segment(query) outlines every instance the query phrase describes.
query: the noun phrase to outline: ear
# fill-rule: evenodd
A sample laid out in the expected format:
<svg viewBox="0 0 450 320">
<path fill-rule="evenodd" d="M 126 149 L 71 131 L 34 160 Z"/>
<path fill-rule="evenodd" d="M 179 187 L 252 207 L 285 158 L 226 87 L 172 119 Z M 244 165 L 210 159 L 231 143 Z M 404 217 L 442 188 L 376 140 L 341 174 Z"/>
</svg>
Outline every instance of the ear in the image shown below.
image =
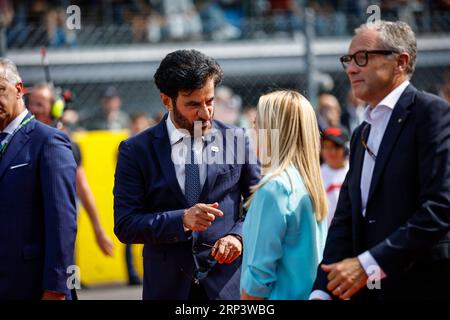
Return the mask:
<svg viewBox="0 0 450 320">
<path fill-rule="evenodd" d="M 395 70 L 397 74 L 402 74 L 406 73 L 410 59 L 409 53 L 403 52 L 398 56 L 396 70 Z"/>
<path fill-rule="evenodd" d="M 22 97 L 24 93 L 24 86 L 22 82 L 20 82 L 15 84 L 15 89 L 16 87 L 17 91 L 16 97 L 17 99 L 22 98 Z"/>
<path fill-rule="evenodd" d="M 160 98 L 162 102 L 168 111 L 172 111 L 172 99 L 170 97 L 163 93 L 160 93 Z"/>
</svg>

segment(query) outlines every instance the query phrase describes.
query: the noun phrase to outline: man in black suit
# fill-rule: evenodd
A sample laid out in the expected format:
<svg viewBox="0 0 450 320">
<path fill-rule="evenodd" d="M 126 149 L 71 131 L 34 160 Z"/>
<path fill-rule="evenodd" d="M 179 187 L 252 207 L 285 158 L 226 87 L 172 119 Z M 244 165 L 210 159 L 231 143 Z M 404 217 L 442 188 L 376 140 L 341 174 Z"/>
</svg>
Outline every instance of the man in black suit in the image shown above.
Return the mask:
<svg viewBox="0 0 450 320">
<path fill-rule="evenodd" d="M 155 82 L 160 92 L 160 97 L 168 112 L 158 124 L 120 143 L 114 189 L 114 204 L 115 232 L 119 240 L 125 243 L 143 243 L 144 271 L 143 299 L 207 300 L 211 299 L 232 300 L 239 299 L 239 283 L 242 257 L 242 227 L 245 217 L 241 211 L 242 200 L 250 196 L 250 187 L 258 183 L 260 176 L 260 170 L 249 141 L 242 129 L 213 120 L 215 88 L 222 80 L 222 70 L 215 60 L 196 50 L 176 50 L 164 58 L 155 74 Z"/>
<path fill-rule="evenodd" d="M 364 116 L 364 122 L 356 129 L 351 141 L 350 168 L 342 188 L 334 218 L 330 228 L 322 261 L 310 299 L 348 298 L 377 299 L 408 299 L 447 298 L 450 281 L 450 104 L 437 97 L 417 90 L 408 82 L 414 71 L 417 50 L 415 35 L 406 23 L 381 21 L 374 24 L 366 24 L 357 29 L 348 52 L 341 60 L 355 96 L 368 104 Z"/>
</svg>

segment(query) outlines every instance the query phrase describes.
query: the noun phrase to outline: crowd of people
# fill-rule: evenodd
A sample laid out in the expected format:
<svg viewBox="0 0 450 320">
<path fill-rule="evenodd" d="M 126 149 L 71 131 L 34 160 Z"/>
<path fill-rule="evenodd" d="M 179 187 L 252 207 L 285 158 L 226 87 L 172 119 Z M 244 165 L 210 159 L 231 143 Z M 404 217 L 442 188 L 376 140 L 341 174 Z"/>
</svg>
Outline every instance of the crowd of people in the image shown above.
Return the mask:
<svg viewBox="0 0 450 320">
<path fill-rule="evenodd" d="M 21 1 L 1 0 L 0 5 L 0 26 L 5 26 L 9 47 L 34 46 L 45 45 L 53 47 L 74 47 L 85 44 L 83 39 L 78 39 L 77 30 L 70 30 L 65 23 L 67 18 L 66 8 L 70 5 L 78 5 L 81 10 L 81 20 L 84 30 L 94 30 L 96 26 L 101 30 L 95 42 L 87 45 L 125 43 L 157 43 L 163 41 L 181 41 L 196 40 L 219 41 L 271 36 L 281 36 L 292 35 L 305 29 L 305 7 L 314 9 L 316 17 L 315 26 L 316 36 L 340 36 L 349 35 L 352 29 L 362 22 L 359 17 L 366 16 L 368 5 L 378 5 L 385 19 L 406 21 L 417 31 L 426 32 L 448 30 L 448 16 L 450 9 L 448 2 L 443 0 L 436 1 L 422 0 L 406 1 L 402 0 L 390 1 L 381 0 L 377 1 L 321 0 L 258 0 L 254 1 L 220 0 L 147 0 L 81 1 L 52 0 Z M 128 28 L 129 32 L 105 32 L 107 26 Z"/>
<path fill-rule="evenodd" d="M 215 119 L 215 112 L 226 121 L 237 124 L 240 101 L 229 88 L 219 88 L 224 73 L 216 60 L 196 50 L 177 50 L 164 57 L 153 77 L 166 113 L 155 124 L 144 115 L 133 115 L 131 136 L 120 143 L 114 180 L 114 234 L 125 244 L 143 244 L 143 299 L 213 300 L 218 299 L 341 299 L 346 300 L 447 299 L 450 278 L 450 103 L 442 98 L 416 89 L 410 82 L 415 68 L 417 49 L 415 34 L 407 23 L 381 21 L 374 24 L 363 24 L 355 32 L 346 54 L 339 59 L 352 87 L 347 99 L 352 108 L 345 117 L 336 98 L 326 93 L 320 96 L 317 114 L 306 97 L 293 90 L 279 90 L 262 95 L 255 109 L 245 109 L 244 128 Z M 68 285 L 67 267 L 73 264 L 76 233 L 76 194 L 88 209 L 100 248 L 109 255 L 113 249 L 97 222 L 97 213 L 87 185 L 82 192 L 82 161 L 68 135 L 64 117 L 54 120 L 43 107 L 53 88 L 47 84 L 35 86 L 25 106 L 23 82 L 14 63 L 7 59 L 0 59 L 0 70 L 0 251 L 4 261 L 0 266 L 0 299 L 76 299 L 76 291 Z M 102 111 L 90 120 L 99 129 L 115 130 L 130 124 L 120 109 L 121 102 L 117 92 L 111 88 L 104 93 Z"/>
</svg>

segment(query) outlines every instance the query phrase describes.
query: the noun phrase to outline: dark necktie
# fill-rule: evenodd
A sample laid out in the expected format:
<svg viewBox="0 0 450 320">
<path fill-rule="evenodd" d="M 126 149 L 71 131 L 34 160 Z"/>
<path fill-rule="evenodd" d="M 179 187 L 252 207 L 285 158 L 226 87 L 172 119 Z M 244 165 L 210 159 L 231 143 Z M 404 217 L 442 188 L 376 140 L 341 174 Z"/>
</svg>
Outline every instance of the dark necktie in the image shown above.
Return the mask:
<svg viewBox="0 0 450 320">
<path fill-rule="evenodd" d="M 0 145 L 4 139 L 10 134 L 6 132 L 1 132 L 0 135 Z"/>
<path fill-rule="evenodd" d="M 199 166 L 198 161 L 195 157 L 195 154 L 193 149 L 194 143 L 194 139 L 190 139 L 192 140 L 190 147 L 190 159 L 187 159 L 185 166 L 185 197 L 190 207 L 197 203 L 199 199 L 201 191 L 200 178 Z"/>
<path fill-rule="evenodd" d="M 3 142 L 9 134 L 10 133 L 2 132 L 0 134 L 0 161 L 2 158 L 4 149 L 3 151 Z"/>
<path fill-rule="evenodd" d="M 3 146 L 3 142 L 9 134 L 10 133 L 5 132 L 1 132 L 0 135 L 0 150 L 1 150 Z"/>
</svg>

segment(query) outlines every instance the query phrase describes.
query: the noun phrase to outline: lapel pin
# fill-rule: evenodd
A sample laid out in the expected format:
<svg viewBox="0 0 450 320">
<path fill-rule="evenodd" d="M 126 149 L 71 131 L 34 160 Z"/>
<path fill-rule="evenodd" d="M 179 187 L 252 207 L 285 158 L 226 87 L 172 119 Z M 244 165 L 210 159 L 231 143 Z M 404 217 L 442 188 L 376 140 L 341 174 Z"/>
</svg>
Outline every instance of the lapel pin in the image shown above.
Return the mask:
<svg viewBox="0 0 450 320">
<path fill-rule="evenodd" d="M 399 118 L 398 121 L 398 123 L 401 123 L 403 119 L 401 118 Z"/>
<path fill-rule="evenodd" d="M 212 146 L 211 149 L 213 152 L 218 152 L 219 150 L 220 149 L 216 146 Z"/>
</svg>

